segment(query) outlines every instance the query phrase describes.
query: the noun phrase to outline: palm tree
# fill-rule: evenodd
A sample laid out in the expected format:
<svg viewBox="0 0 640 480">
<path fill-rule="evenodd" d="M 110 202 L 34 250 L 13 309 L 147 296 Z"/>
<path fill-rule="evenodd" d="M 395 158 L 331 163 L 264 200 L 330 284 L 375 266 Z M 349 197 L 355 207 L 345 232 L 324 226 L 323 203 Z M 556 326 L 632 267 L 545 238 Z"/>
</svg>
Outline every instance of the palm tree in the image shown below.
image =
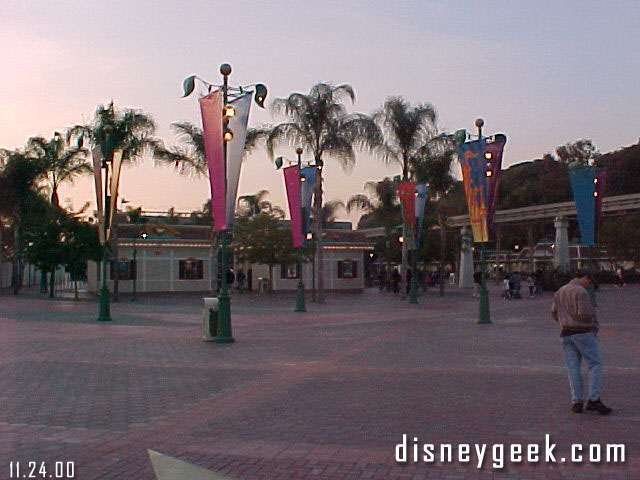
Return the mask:
<svg viewBox="0 0 640 480">
<path fill-rule="evenodd" d="M 391 260 L 390 255 L 389 248 L 395 241 L 397 237 L 395 234 L 396 227 L 401 223 L 401 210 L 395 190 L 396 184 L 389 177 L 376 182 L 371 181 L 365 184 L 365 190 L 369 191 L 370 195 L 360 194 L 353 195 L 348 201 L 346 207 L 348 212 L 355 210 L 359 210 L 365 212 L 359 221 L 358 228 L 384 227 L 385 237 L 380 247 L 384 251 L 384 255 L 387 261 L 386 272 L 388 276 L 391 272 L 390 265 Z"/>
<path fill-rule="evenodd" d="M 322 207 L 320 212 L 320 216 L 322 225 L 328 227 L 334 224 L 337 218 L 338 211 L 346 209 L 344 202 L 337 200 L 333 200 L 325 203 Z"/>
<path fill-rule="evenodd" d="M 173 166 L 182 175 L 187 175 L 195 177 L 206 177 L 208 174 L 208 168 L 204 152 L 204 141 L 202 129 L 188 122 L 178 122 L 171 125 L 175 131 L 180 142 L 179 146 L 171 147 L 167 147 L 160 143 L 155 146 L 153 155 L 157 165 Z"/>
<path fill-rule="evenodd" d="M 323 226 L 321 212 L 323 197 L 323 182 L 322 171 L 325 156 L 332 157 L 341 162 L 344 169 L 355 164 L 355 148 L 374 148 L 381 144 L 382 138 L 380 130 L 370 117 L 359 113 L 348 114 L 343 101 L 347 99 L 355 101 L 354 89 L 349 85 L 334 86 L 327 83 L 318 83 L 311 88 L 309 94 L 293 93 L 287 97 L 274 100 L 272 107 L 274 114 L 287 116 L 289 121 L 277 125 L 270 130 L 267 137 L 267 149 L 272 158 L 275 147 L 281 143 L 285 142 L 292 146 L 301 147 L 313 155 L 317 171 L 313 205 L 314 217 L 320 221 L 315 221 L 315 235 L 317 246 L 318 301 L 324 304 L 323 255 L 321 231 Z"/>
<path fill-rule="evenodd" d="M 401 97 L 389 97 L 385 101 L 381 109 L 374 113 L 374 119 L 381 126 L 384 136 L 383 158 L 388 162 L 396 163 L 402 167 L 402 180 L 405 181 L 409 179 L 411 161 L 418 156 L 421 149 L 436 132 L 436 115 L 435 108 L 429 104 L 423 104 L 413 107 Z M 402 279 L 401 292 L 406 292 L 406 276 L 408 261 L 408 243 L 404 242 L 402 246 Z"/>
<path fill-rule="evenodd" d="M 33 211 L 39 198 L 39 184 L 46 174 L 46 166 L 39 158 L 35 158 L 24 150 L 3 150 L 0 154 L 3 166 L 0 175 L 0 218 L 4 216 L 10 218 L 13 228 L 14 240 L 12 258 L 12 286 L 13 294 L 18 294 L 22 281 L 22 260 L 24 224 L 27 216 Z"/>
<path fill-rule="evenodd" d="M 27 149 L 32 156 L 41 160 L 46 167 L 47 173 L 47 179 L 50 185 L 51 191 L 51 205 L 59 206 L 58 190 L 60 185 L 65 182 L 69 182 L 73 183 L 74 177 L 84 174 L 91 173 L 92 169 L 89 163 L 85 161 L 87 150 L 81 147 L 70 147 L 69 142 L 62 136 L 57 131 L 52 139 L 47 140 L 42 137 L 31 137 L 27 143 Z"/>
<path fill-rule="evenodd" d="M 171 166 L 178 170 L 179 174 L 191 176 L 199 178 L 208 176 L 208 167 L 204 149 L 204 139 L 202 129 L 189 122 L 179 122 L 171 124 L 176 133 L 179 141 L 179 145 L 171 147 L 167 147 L 159 141 L 156 145 L 153 153 L 157 166 Z M 245 142 L 245 152 L 251 151 L 266 134 L 265 130 L 258 128 L 251 128 L 247 130 Z"/>
<path fill-rule="evenodd" d="M 451 167 L 455 154 L 455 148 L 449 137 L 441 136 L 424 145 L 412 160 L 411 165 L 412 174 L 417 182 L 428 183 L 431 197 L 437 204 L 438 222 L 440 229 L 440 278 L 439 295 L 444 296 L 444 273 L 446 238 L 447 220 L 448 216 L 445 197 L 455 185 L 456 181 L 451 172 Z"/>
<path fill-rule="evenodd" d="M 238 197 L 237 205 L 238 209 L 236 214 L 241 217 L 251 217 L 259 214 L 263 212 L 271 213 L 274 208 L 271 202 L 270 202 L 264 198 L 269 194 L 268 190 L 263 189 L 251 195 L 246 195 Z"/>
<path fill-rule="evenodd" d="M 155 123 L 148 114 L 134 109 L 116 110 L 112 101 L 108 106 L 100 105 L 96 110 L 92 124 L 88 125 L 79 125 L 71 128 L 67 134 L 67 140 L 74 138 L 78 141 L 78 146 L 82 146 L 85 140 L 89 141 L 93 147 L 99 146 L 104 154 L 108 156 L 116 149 L 122 151 L 122 161 L 124 165 L 138 162 L 146 151 L 153 151 L 158 144 L 158 140 L 153 137 L 155 130 Z M 112 226 L 112 240 L 113 258 L 117 258 L 117 218 Z M 119 277 L 114 275 L 114 301 L 118 301 L 118 291 Z"/>
<path fill-rule="evenodd" d="M 400 207 L 395 190 L 395 184 L 389 177 L 377 182 L 372 181 L 365 183 L 365 190 L 370 191 L 370 196 L 363 194 L 357 194 L 352 196 L 348 201 L 346 207 L 347 211 L 358 210 L 365 212 L 359 223 L 359 228 L 378 226 L 383 226 L 386 230 L 391 230 L 397 226 L 400 221 Z"/>
</svg>

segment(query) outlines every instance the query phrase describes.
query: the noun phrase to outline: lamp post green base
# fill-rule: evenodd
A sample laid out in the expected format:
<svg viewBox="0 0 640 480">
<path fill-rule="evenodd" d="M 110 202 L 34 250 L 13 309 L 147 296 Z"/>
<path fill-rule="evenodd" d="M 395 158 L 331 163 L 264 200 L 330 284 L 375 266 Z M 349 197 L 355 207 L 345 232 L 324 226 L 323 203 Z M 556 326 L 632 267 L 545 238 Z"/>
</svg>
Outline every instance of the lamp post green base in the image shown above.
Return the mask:
<svg viewBox="0 0 640 480">
<path fill-rule="evenodd" d="M 491 324 L 490 314 L 489 299 L 488 290 L 486 286 L 485 265 L 485 245 L 483 242 L 481 245 L 481 259 L 480 263 L 481 275 L 481 287 L 480 292 L 479 311 L 479 315 L 478 324 Z"/>
<path fill-rule="evenodd" d="M 302 281 L 298 282 L 296 296 L 296 303 L 295 312 L 306 312 L 305 298 L 304 289 L 304 283 Z"/>
<path fill-rule="evenodd" d="M 99 305 L 99 313 L 97 321 L 113 321 L 110 315 L 109 294 L 109 290 L 104 282 L 100 290 Z"/>
<path fill-rule="evenodd" d="M 227 248 L 228 242 L 227 231 L 221 231 L 222 244 L 221 259 L 222 268 L 221 279 L 221 290 L 218 299 L 218 323 L 217 334 L 213 341 L 216 343 L 232 343 L 236 340 L 232 337 L 231 320 L 231 309 L 230 305 L 231 301 L 229 294 L 227 279 L 228 270 L 227 265 Z"/>
<path fill-rule="evenodd" d="M 418 304 L 417 293 L 417 277 L 416 264 L 415 257 L 416 253 L 415 249 L 412 253 L 412 275 L 410 284 L 409 301 L 410 304 Z"/>
<path fill-rule="evenodd" d="M 419 304 L 417 297 L 417 286 L 414 279 L 412 279 L 411 283 L 409 299 L 409 303 L 412 304 Z"/>
<path fill-rule="evenodd" d="M 215 343 L 232 343 L 235 341 L 232 335 L 231 329 L 230 308 L 230 298 L 228 294 L 221 293 L 218 297 L 218 321 L 217 336 L 213 338 Z"/>
<path fill-rule="evenodd" d="M 484 285 L 480 290 L 479 313 L 479 317 L 478 324 L 491 324 L 489 304 L 489 300 L 488 291 Z"/>
</svg>

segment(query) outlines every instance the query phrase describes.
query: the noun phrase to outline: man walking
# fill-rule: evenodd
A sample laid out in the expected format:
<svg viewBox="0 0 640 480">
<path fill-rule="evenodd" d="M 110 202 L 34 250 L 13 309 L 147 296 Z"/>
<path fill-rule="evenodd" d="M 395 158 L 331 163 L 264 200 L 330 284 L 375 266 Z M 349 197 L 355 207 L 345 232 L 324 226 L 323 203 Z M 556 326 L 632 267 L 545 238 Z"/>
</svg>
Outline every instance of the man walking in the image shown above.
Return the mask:
<svg viewBox="0 0 640 480">
<path fill-rule="evenodd" d="M 601 364 L 599 346 L 596 334 L 599 328 L 593 304 L 587 290 L 592 281 L 589 271 L 578 271 L 574 279 L 555 293 L 551 312 L 553 317 L 562 326 L 561 335 L 565 361 L 567 365 L 572 399 L 572 412 L 581 414 L 583 410 L 583 394 L 581 370 L 582 358 L 584 358 L 588 367 L 589 392 L 586 410 L 595 411 L 603 415 L 611 413 L 612 409 L 604 405 L 600 400 L 601 386 Z"/>
</svg>

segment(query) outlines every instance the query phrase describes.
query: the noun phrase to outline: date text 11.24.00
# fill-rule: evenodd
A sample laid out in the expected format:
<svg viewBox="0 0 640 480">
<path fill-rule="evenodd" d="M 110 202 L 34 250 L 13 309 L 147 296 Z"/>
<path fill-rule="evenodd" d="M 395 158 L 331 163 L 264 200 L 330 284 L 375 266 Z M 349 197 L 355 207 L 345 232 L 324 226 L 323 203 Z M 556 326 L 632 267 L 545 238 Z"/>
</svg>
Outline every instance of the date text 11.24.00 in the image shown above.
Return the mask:
<svg viewBox="0 0 640 480">
<path fill-rule="evenodd" d="M 27 462 L 13 461 L 9 463 L 9 479 L 75 479 L 75 463 L 70 461 L 42 462 L 31 461 Z"/>
</svg>

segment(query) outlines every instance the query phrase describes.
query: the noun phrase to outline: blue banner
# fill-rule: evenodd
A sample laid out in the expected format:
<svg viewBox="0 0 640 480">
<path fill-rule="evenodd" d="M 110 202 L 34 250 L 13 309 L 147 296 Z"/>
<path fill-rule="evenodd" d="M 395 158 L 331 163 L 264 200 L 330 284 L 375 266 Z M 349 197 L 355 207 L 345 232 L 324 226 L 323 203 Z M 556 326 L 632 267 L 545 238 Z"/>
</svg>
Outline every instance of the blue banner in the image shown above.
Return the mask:
<svg viewBox="0 0 640 480">
<path fill-rule="evenodd" d="M 595 167 L 584 167 L 571 170 L 569 173 L 574 199 L 576 205 L 577 215 L 581 238 L 582 245 L 595 245 L 596 201 L 596 184 L 594 181 L 596 177 L 596 171 Z"/>
<path fill-rule="evenodd" d="M 416 187 L 415 210 L 416 219 L 415 242 L 415 247 L 418 248 L 420 247 L 422 228 L 424 219 L 424 215 L 427 193 L 428 195 L 428 186 L 425 184 L 417 184 Z"/>
<path fill-rule="evenodd" d="M 301 184 L 302 223 L 303 222 L 304 231 L 303 244 L 306 240 L 306 235 L 309 230 L 311 209 L 316 179 L 316 166 L 308 166 L 300 169 L 300 175 L 304 180 Z"/>
</svg>

